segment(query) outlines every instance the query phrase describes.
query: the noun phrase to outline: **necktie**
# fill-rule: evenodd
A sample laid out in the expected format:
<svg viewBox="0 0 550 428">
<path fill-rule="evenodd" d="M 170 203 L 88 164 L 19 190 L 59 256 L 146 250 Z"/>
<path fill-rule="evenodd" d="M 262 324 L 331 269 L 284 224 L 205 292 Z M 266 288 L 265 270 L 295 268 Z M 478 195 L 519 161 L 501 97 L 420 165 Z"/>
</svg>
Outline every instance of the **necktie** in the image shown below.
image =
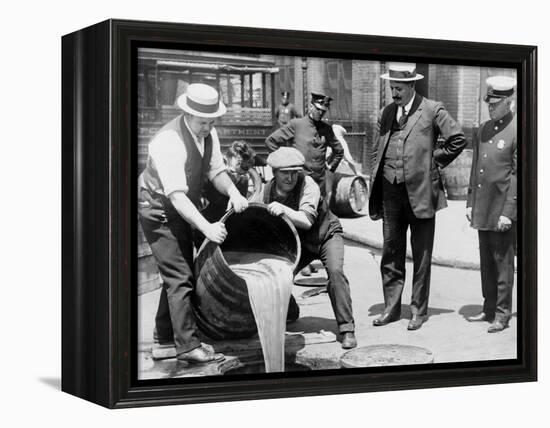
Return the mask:
<svg viewBox="0 0 550 428">
<path fill-rule="evenodd" d="M 407 116 L 406 112 L 405 107 L 402 107 L 402 112 L 401 116 L 399 120 L 399 125 L 402 129 L 404 127 L 407 121 Z"/>
</svg>

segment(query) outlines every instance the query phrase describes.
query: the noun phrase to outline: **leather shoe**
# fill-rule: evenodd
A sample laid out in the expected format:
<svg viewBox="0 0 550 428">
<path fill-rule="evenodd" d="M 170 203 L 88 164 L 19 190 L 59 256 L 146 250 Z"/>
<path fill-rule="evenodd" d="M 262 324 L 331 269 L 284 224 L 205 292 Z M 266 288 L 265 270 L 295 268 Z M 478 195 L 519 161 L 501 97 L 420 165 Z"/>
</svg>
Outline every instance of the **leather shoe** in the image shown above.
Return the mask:
<svg viewBox="0 0 550 428">
<path fill-rule="evenodd" d="M 356 347 L 357 345 L 357 341 L 354 332 L 345 332 L 342 337 L 341 346 L 344 349 L 351 349 Z"/>
<path fill-rule="evenodd" d="M 385 312 L 381 314 L 382 315 L 374 320 L 373 321 L 373 325 L 376 326 L 383 326 L 395 321 L 399 320 L 399 316 L 395 316 L 390 313 Z"/>
<path fill-rule="evenodd" d="M 488 321 L 490 322 L 494 319 L 490 317 L 486 314 L 487 313 L 481 312 L 477 314 L 472 316 L 466 317 L 467 321 L 472 322 L 479 322 Z"/>
<path fill-rule="evenodd" d="M 414 314 L 408 324 L 407 329 L 410 330 L 415 330 L 420 329 L 424 321 L 424 317 L 420 315 Z"/>
<path fill-rule="evenodd" d="M 212 349 L 209 345 L 205 346 L 202 345 L 190 351 L 182 353 L 177 356 L 178 361 L 183 361 L 189 363 L 199 363 L 197 364 L 223 361 L 226 357 L 221 353 L 216 353 L 210 350 Z"/>
<path fill-rule="evenodd" d="M 504 329 L 508 327 L 508 323 L 501 320 L 495 320 L 489 327 L 487 331 L 489 333 L 495 333 L 503 331 Z"/>
</svg>

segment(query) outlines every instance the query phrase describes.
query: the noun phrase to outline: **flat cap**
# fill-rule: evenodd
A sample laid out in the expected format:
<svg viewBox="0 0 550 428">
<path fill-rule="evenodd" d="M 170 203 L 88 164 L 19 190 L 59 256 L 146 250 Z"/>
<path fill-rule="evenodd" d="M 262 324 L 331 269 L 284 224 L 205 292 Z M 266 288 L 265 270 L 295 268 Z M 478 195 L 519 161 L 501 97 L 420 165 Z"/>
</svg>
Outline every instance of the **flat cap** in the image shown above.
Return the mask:
<svg viewBox="0 0 550 428">
<path fill-rule="evenodd" d="M 301 170 L 305 162 L 305 158 L 300 151 L 292 147 L 281 147 L 270 154 L 267 159 L 267 164 L 274 169 L 283 170 Z"/>
<path fill-rule="evenodd" d="M 506 98 L 513 95 L 516 82 L 514 78 L 507 76 L 492 76 L 486 79 L 487 89 L 487 93 L 483 100 L 487 103 L 494 103 L 498 102 L 502 99 Z"/>
</svg>

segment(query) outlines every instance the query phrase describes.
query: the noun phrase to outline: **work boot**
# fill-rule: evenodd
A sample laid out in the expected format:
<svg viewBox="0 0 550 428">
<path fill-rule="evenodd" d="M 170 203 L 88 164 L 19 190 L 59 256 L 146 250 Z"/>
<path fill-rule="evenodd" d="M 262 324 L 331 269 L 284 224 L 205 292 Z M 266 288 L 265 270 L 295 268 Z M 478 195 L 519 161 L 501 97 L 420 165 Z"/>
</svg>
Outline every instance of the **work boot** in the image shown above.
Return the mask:
<svg viewBox="0 0 550 428">
<path fill-rule="evenodd" d="M 351 349 L 356 347 L 357 345 L 357 341 L 354 332 L 344 332 L 342 336 L 341 347 L 344 349 Z"/>
</svg>

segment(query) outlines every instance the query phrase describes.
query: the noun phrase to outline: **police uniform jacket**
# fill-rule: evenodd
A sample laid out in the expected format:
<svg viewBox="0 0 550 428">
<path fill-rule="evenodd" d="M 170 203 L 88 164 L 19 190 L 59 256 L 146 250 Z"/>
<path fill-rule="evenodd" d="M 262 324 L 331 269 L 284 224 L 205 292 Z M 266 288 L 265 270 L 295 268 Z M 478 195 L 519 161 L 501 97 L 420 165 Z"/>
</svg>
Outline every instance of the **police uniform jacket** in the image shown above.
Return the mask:
<svg viewBox="0 0 550 428">
<path fill-rule="evenodd" d="M 274 151 L 283 146 L 292 146 L 299 150 L 304 156 L 305 160 L 304 169 L 316 182 L 324 178 L 327 163 L 330 171 L 334 172 L 345 154 L 341 144 L 336 138 L 331 126 L 327 123 L 323 121 L 315 121 L 307 114 L 304 118 L 293 119 L 286 125 L 272 133 L 266 140 L 266 144 L 270 151 Z M 331 147 L 332 152 L 328 160 L 326 160 L 327 147 Z"/>
<path fill-rule="evenodd" d="M 465 136 L 460 126 L 449 114 L 442 103 L 424 98 L 416 93 L 415 98 L 409 113 L 406 125 L 399 131 L 403 140 L 403 165 L 404 181 L 412 210 L 417 218 L 430 218 L 434 216 L 436 211 L 447 206 L 446 199 L 439 169 L 445 167 L 457 157 L 466 145 Z M 384 155 L 391 135 L 392 123 L 395 119 L 398 105 L 391 103 L 382 110 L 379 122 L 380 131 L 375 141 L 371 158 L 372 169 L 369 202 L 369 215 L 374 220 L 382 218 L 382 188 Z M 437 145 L 439 137 L 444 139 L 443 144 Z"/>
<path fill-rule="evenodd" d="M 479 230 L 497 230 L 498 218 L 502 215 L 507 217 L 513 221 L 517 221 L 517 128 L 515 115 L 509 112 L 506 116 L 496 121 L 490 120 L 482 124 L 474 136 L 473 143 L 473 156 L 468 195 L 467 206 L 472 208 L 472 215 L 471 226 Z"/>
</svg>

